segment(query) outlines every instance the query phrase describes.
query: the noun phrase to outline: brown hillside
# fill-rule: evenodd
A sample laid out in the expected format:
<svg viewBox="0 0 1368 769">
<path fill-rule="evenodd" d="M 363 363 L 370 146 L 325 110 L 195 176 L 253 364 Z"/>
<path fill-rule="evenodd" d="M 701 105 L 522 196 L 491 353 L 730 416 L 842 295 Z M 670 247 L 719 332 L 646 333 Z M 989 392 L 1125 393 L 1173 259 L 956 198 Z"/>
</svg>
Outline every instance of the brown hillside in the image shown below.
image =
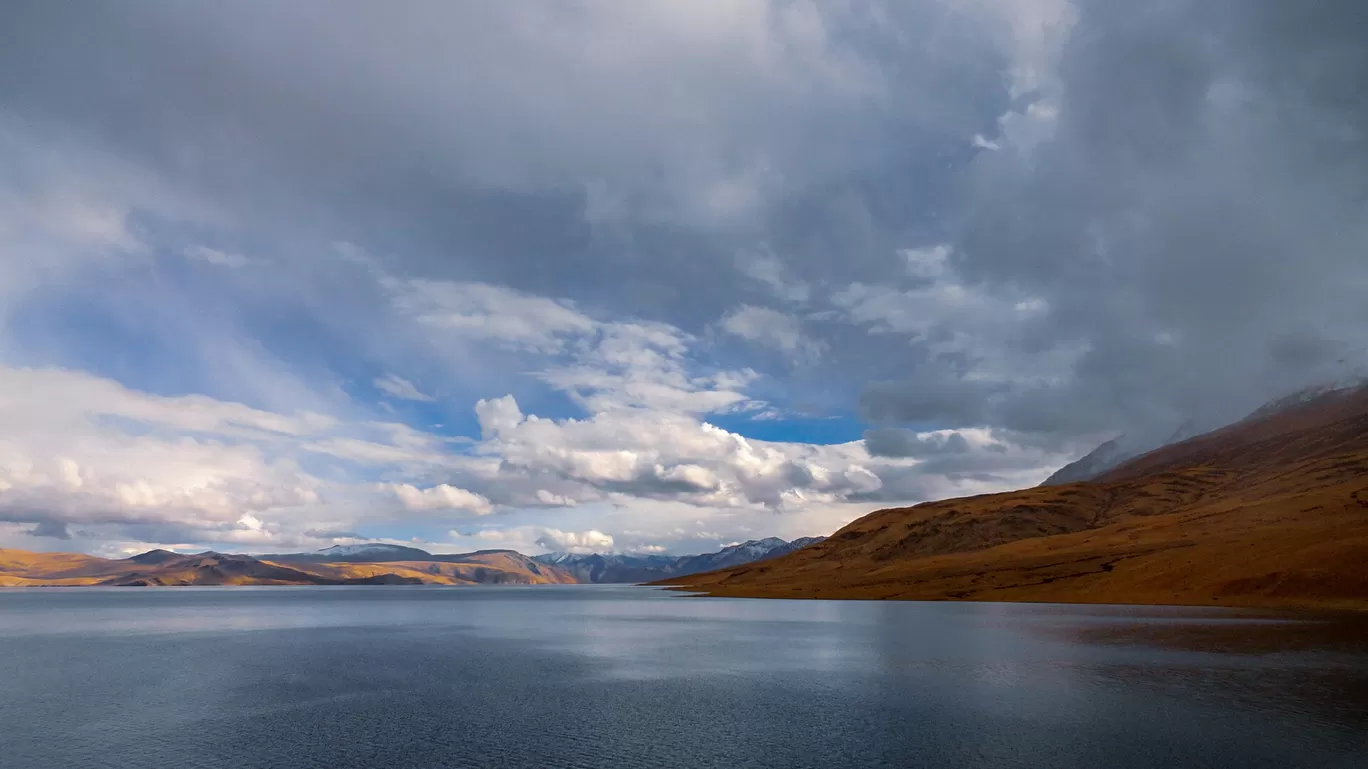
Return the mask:
<svg viewBox="0 0 1368 769">
<path fill-rule="evenodd" d="M 1135 458 L 1091 482 L 928 503 L 909 508 L 877 511 L 848 525 L 824 542 L 763 564 L 692 576 L 669 582 L 718 595 L 770 597 L 941 599 L 1368 608 L 1368 436 L 1368 388 L 1328 393 L 1305 403 L 1262 412 L 1229 427 Z"/>
<path fill-rule="evenodd" d="M 471 585 L 476 584 L 572 584 L 577 581 L 574 576 L 563 570 L 537 563 L 519 553 L 508 551 L 487 551 L 460 555 L 460 561 L 391 561 L 376 563 L 291 563 L 290 567 L 323 577 L 338 579 L 370 577 L 388 573 L 419 580 L 426 584 Z"/>
<path fill-rule="evenodd" d="M 284 563 L 247 556 L 210 553 L 184 555 L 156 550 L 126 559 L 106 559 L 73 553 L 40 553 L 0 548 L 0 587 L 37 586 L 60 586 L 285 585 L 392 584 L 559 584 L 576 582 L 574 576 L 563 570 L 540 564 L 512 551 L 489 551 L 451 556 L 432 556 L 448 560 L 371 563 L 291 561 Z"/>
</svg>

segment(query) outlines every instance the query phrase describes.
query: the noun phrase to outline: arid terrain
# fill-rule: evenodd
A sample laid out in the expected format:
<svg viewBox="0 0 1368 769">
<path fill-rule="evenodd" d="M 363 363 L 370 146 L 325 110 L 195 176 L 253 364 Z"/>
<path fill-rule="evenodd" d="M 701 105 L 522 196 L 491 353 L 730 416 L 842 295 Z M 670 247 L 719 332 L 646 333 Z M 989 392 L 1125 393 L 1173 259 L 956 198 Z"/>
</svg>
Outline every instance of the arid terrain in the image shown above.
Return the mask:
<svg viewBox="0 0 1368 769">
<path fill-rule="evenodd" d="M 825 541 L 772 561 L 671 580 L 666 583 L 713 595 L 754 597 L 1022 601 L 1368 609 L 1368 387 L 1317 393 L 1272 404 L 1236 424 L 1139 456 L 1090 481 L 927 503 L 908 508 L 880 510 L 848 524 Z"/>
<path fill-rule="evenodd" d="M 698 572 L 777 557 L 818 539 L 785 540 L 772 538 L 728 545 L 717 552 L 685 556 L 650 554 L 552 553 L 532 558 L 512 550 L 484 550 L 470 553 L 435 554 L 410 546 L 380 543 L 334 546 L 315 552 L 260 555 L 232 555 L 217 553 L 180 554 L 164 550 L 153 550 L 123 559 L 108 559 L 76 553 L 42 553 L 0 548 L 0 587 L 37 586 L 310 585 L 359 584 L 518 584 L 629 583 Z"/>
<path fill-rule="evenodd" d="M 360 561 L 343 559 L 323 560 L 314 554 L 263 558 L 213 553 L 182 555 L 158 549 L 125 559 L 108 559 L 69 553 L 45 553 L 0 549 L 0 586 L 42 586 L 265 585 L 416 584 L 552 584 L 576 582 L 573 576 L 562 570 L 535 562 L 513 551 L 484 551 L 459 555 L 431 556 L 432 560 Z"/>
</svg>

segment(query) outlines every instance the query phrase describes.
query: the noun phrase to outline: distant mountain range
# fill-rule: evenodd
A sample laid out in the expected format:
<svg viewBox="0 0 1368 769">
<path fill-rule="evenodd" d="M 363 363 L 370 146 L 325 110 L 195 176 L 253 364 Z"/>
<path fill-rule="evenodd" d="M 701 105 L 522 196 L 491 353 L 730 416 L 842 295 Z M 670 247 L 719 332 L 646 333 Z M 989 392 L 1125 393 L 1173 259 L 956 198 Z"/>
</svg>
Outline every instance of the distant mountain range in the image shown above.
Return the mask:
<svg viewBox="0 0 1368 769">
<path fill-rule="evenodd" d="M 930 502 L 912 507 L 876 511 L 845 526 L 823 542 L 765 563 L 669 579 L 690 589 L 725 596 L 1225 605 L 1368 610 L 1368 419 L 1368 385 L 1313 387 L 1273 401 L 1234 424 L 1117 462 L 1116 449 L 1097 452 L 1091 465 L 1074 468 L 1084 479 L 1010 492 Z"/>
<path fill-rule="evenodd" d="M 433 584 L 568 584 L 580 582 L 641 582 L 741 564 L 783 554 L 818 540 L 812 538 L 787 542 L 773 538 L 728 547 L 717 553 L 683 557 L 557 554 L 532 558 L 511 550 L 489 550 L 459 554 L 435 554 L 413 547 L 381 543 L 335 546 L 315 552 L 251 556 L 216 553 L 182 554 L 156 549 L 124 559 L 107 559 L 73 553 L 40 553 L 0 548 L 0 586 L 95 586 Z"/>
<path fill-rule="evenodd" d="M 822 537 L 810 537 L 787 541 L 772 537 L 760 540 L 752 540 L 726 547 L 715 553 L 681 556 L 614 554 L 584 554 L 554 553 L 532 557 L 534 561 L 569 571 L 581 583 L 635 583 L 693 574 L 765 560 L 785 555 L 803 547 L 822 541 Z"/>
<path fill-rule="evenodd" d="M 140 586 L 203 585 L 333 585 L 356 584 L 415 584 L 422 581 L 387 569 L 382 572 L 350 573 L 329 567 L 310 569 L 293 568 L 251 556 L 208 552 L 186 555 L 156 549 L 125 559 L 106 559 L 79 554 L 61 553 L 36 553 L 19 550 L 0 550 L 0 586 Z"/>
</svg>

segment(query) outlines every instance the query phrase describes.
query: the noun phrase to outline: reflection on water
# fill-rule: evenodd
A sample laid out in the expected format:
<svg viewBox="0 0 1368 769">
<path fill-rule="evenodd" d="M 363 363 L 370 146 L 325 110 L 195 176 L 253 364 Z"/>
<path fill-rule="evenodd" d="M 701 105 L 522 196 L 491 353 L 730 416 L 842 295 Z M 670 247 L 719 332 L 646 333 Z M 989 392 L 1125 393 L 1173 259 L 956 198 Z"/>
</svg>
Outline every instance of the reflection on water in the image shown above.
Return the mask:
<svg viewBox="0 0 1368 769">
<path fill-rule="evenodd" d="M 0 590 L 1 767 L 136 766 L 690 767 L 899 766 L 988 767 L 1368 767 L 1368 636 L 1363 619 L 1205 610 L 986 604 L 698 599 L 648 589 L 610 586 L 478 587 Z"/>
</svg>

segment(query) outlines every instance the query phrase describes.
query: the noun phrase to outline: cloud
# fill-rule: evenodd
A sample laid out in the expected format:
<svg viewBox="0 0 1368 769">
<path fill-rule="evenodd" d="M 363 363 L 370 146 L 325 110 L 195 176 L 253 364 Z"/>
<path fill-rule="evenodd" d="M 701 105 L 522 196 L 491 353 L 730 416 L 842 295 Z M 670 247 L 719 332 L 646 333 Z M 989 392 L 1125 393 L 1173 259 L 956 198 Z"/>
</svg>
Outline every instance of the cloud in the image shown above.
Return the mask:
<svg viewBox="0 0 1368 769">
<path fill-rule="evenodd" d="M 511 433 L 525 418 L 512 395 L 506 395 L 496 399 L 479 400 L 474 407 L 482 434 L 486 439 L 497 438 L 502 435 Z"/>
<path fill-rule="evenodd" d="M 1000 404 L 1001 421 L 1037 431 L 1068 433 L 1106 425 L 1129 428 L 1196 417 L 1208 426 L 1239 416 L 1279 392 L 1329 377 L 1364 361 L 1362 349 L 1347 352 L 1366 319 L 1349 296 L 1368 276 L 1351 243 L 1363 234 L 1341 168 L 1360 165 L 1364 154 L 1343 130 L 1363 124 L 1362 99 L 1343 99 L 1347 70 L 1306 70 L 1284 78 L 1272 62 L 1294 59 L 1311 51 L 1362 63 L 1365 44 L 1332 31 L 1346 5 L 1315 12 L 1271 3 L 1227 4 L 1175 3 L 1152 16 L 1098 2 L 1079 2 L 1069 44 L 1060 48 L 1054 73 L 1060 97 L 1046 109 L 1036 104 L 1014 108 L 1003 119 L 1029 120 L 1048 111 L 1051 130 L 1026 142 L 1004 133 L 1003 151 L 976 156 L 969 175 L 970 213 L 956 239 L 961 272 L 989 285 L 1010 286 L 1044 300 L 1047 310 L 1021 340 L 1039 351 L 1073 345 L 1082 351 L 1050 387 L 1023 388 Z M 1275 340 L 1313 328 L 1319 350 L 1295 367 L 1278 360 Z"/>
<path fill-rule="evenodd" d="M 698 341 L 695 336 L 663 323 L 618 322 L 603 325 L 595 338 L 586 341 L 563 363 L 549 367 L 536 375 L 542 381 L 568 394 L 589 413 L 631 408 L 647 408 L 679 413 L 713 413 L 734 409 L 749 400 L 742 390 L 758 376 L 752 369 L 731 370 L 708 365 L 689 354 Z"/>
<path fill-rule="evenodd" d="M 390 292 L 397 312 L 415 321 L 437 349 L 465 341 L 482 342 L 536 356 L 535 378 L 565 393 L 591 413 L 610 409 L 646 407 L 678 412 L 705 413 L 735 409 L 748 399 L 739 390 L 758 376 L 751 369 L 729 370 L 707 365 L 691 354 L 699 338 L 669 324 L 637 320 L 599 321 L 573 308 L 570 303 L 495 287 L 451 281 L 405 281 L 372 267 Z"/>
<path fill-rule="evenodd" d="M 240 254 L 218 250 L 201 245 L 194 245 L 185 247 L 182 253 L 188 258 L 203 261 L 213 265 L 231 268 L 240 268 L 246 266 L 250 260 L 246 257 Z"/>
<path fill-rule="evenodd" d="M 762 252 L 758 253 L 748 253 L 738 256 L 738 265 L 742 273 L 765 286 L 778 298 L 795 303 L 807 302 L 811 293 L 809 285 L 788 275 L 787 271 L 780 259 L 772 253 Z"/>
<path fill-rule="evenodd" d="M 479 464 L 451 454 L 444 440 L 397 424 L 349 421 L 311 412 L 280 414 L 201 396 L 160 396 L 132 390 L 108 379 L 62 369 L 19 369 L 0 367 L 0 425 L 0 520 L 31 525 L 32 536 L 74 538 L 72 526 L 79 526 L 85 537 L 140 537 L 163 541 L 191 541 L 261 547 L 338 538 L 337 530 L 352 533 L 370 502 L 351 482 L 333 480 L 344 468 L 351 473 L 400 472 L 418 476 L 438 472 L 476 472 Z M 489 513 L 491 504 L 483 496 L 444 484 L 424 489 L 396 483 L 391 492 L 414 509 L 462 509 L 475 514 Z M 325 457 L 343 460 L 343 465 L 320 462 Z"/>
<path fill-rule="evenodd" d="M 1006 346 L 1021 326 L 1048 311 L 1048 302 L 1012 290 L 973 284 L 964 279 L 950 260 L 953 251 L 945 244 L 932 246 L 899 250 L 907 274 L 919 283 L 915 288 L 900 290 L 890 285 L 851 284 L 831 296 L 832 304 L 844 311 L 849 322 L 869 327 L 875 333 L 905 334 L 921 340 L 936 354 L 972 351 L 978 354 L 989 353 Z"/>
<path fill-rule="evenodd" d="M 483 401 L 477 405 L 486 438 L 475 451 L 499 458 L 501 488 L 535 488 L 536 500 L 544 502 L 543 490 L 554 494 L 555 499 L 587 502 L 614 496 L 685 501 L 699 506 L 754 506 L 781 509 L 802 499 L 839 499 L 848 494 L 867 492 L 880 487 L 879 477 L 865 465 L 869 457 L 857 443 L 826 447 L 750 440 L 687 415 L 642 409 L 619 409 L 602 412 L 589 419 L 554 420 L 524 415 L 510 395 L 496 401 Z M 560 485 L 553 493 L 544 487 L 549 481 Z"/>
<path fill-rule="evenodd" d="M 26 532 L 29 536 L 36 537 L 48 537 L 60 540 L 67 541 L 71 540 L 71 535 L 65 523 L 54 521 L 40 521 Z"/>
<path fill-rule="evenodd" d="M 725 315 L 720 324 L 723 330 L 740 338 L 806 359 L 811 359 L 820 356 L 821 345 L 803 337 L 799 322 L 796 318 L 768 308 L 744 305 Z"/>
<path fill-rule="evenodd" d="M 552 551 L 580 553 L 612 551 L 614 544 L 614 537 L 596 530 L 591 530 L 579 532 L 569 532 L 556 529 L 543 529 L 535 543 Z"/>
<path fill-rule="evenodd" d="M 394 397 L 409 400 L 423 402 L 433 402 L 435 398 L 420 391 L 413 383 L 394 374 L 389 373 L 372 381 L 376 388 Z"/>
<path fill-rule="evenodd" d="M 389 484 L 384 487 L 394 494 L 407 509 L 421 511 L 448 510 L 460 510 L 479 515 L 486 515 L 492 512 L 493 508 L 488 499 L 473 492 L 446 484 L 440 484 L 423 490 L 410 484 Z"/>
<path fill-rule="evenodd" d="M 945 454 L 963 454 L 970 451 L 970 445 L 963 435 L 957 432 L 920 434 L 910 430 L 894 428 L 881 428 L 864 432 L 864 442 L 867 450 L 872 456 L 889 457 L 905 457 L 922 458 Z"/>
<path fill-rule="evenodd" d="M 317 504 L 320 482 L 271 450 L 270 445 L 299 440 L 330 429 L 335 423 L 319 414 L 281 415 L 197 396 L 161 397 L 131 391 L 110 381 L 75 372 L 0 368 L 6 398 L 0 404 L 0 421 L 6 428 L 0 440 L 0 516 L 12 521 L 37 523 L 40 531 L 59 522 L 233 524 L 246 512 Z"/>
<path fill-rule="evenodd" d="M 416 279 L 393 285 L 396 304 L 422 324 L 444 334 L 494 341 L 515 348 L 547 353 L 564 350 L 568 338 L 595 332 L 596 322 L 574 309 L 569 303 L 531 295 L 501 287 L 478 283 Z"/>
<path fill-rule="evenodd" d="M 618 547 L 686 548 L 774 533 L 818 534 L 874 505 L 1032 484 L 1106 434 L 1165 435 L 1185 419 L 1211 427 L 1289 389 L 1368 368 L 1363 167 L 1365 49 L 1354 5 L 1180 0 L 1155 8 L 1090 0 L 815 3 L 412 3 L 401 10 L 191 2 L 106 5 L 76 15 L 22 2 L 0 33 L 0 71 L 33 73 L 0 84 L 0 338 L 0 538 L 32 547 L 60 542 L 24 532 L 68 532 L 64 546 L 98 549 L 152 542 L 317 547 L 319 531 L 433 539 L 431 513 L 406 509 L 382 483 L 440 498 L 442 485 L 485 498 L 520 547 L 534 547 L 541 528 L 610 534 Z"/>
</svg>

